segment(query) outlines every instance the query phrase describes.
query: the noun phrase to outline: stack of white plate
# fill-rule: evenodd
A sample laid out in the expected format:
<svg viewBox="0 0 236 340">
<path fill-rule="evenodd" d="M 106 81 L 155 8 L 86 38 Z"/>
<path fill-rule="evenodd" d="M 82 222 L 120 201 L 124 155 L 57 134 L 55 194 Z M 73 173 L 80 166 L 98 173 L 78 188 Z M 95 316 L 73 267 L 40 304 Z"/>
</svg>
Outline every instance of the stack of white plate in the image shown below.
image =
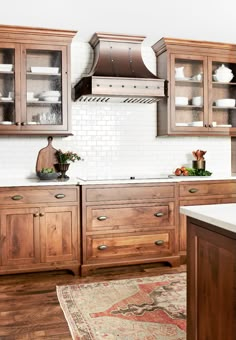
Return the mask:
<svg viewBox="0 0 236 340">
<path fill-rule="evenodd" d="M 0 71 L 7 72 L 8 72 L 12 71 L 13 67 L 13 64 L 0 64 Z"/>
<path fill-rule="evenodd" d="M 40 99 L 44 101 L 54 102 L 58 102 L 61 94 L 60 91 L 45 91 L 40 94 Z"/>
</svg>

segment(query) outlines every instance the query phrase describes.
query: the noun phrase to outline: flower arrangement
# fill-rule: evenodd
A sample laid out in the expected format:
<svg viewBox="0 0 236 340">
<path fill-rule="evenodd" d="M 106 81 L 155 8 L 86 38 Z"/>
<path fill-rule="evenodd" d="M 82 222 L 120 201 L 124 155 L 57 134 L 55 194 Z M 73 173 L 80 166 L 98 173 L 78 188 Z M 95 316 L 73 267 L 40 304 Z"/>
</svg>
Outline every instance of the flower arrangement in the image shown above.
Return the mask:
<svg viewBox="0 0 236 340">
<path fill-rule="evenodd" d="M 64 152 L 63 153 L 61 149 L 57 150 L 55 154 L 58 161 L 58 163 L 65 164 L 69 162 L 75 162 L 77 159 L 78 161 L 82 158 L 76 153 L 74 153 L 70 151 Z"/>
</svg>

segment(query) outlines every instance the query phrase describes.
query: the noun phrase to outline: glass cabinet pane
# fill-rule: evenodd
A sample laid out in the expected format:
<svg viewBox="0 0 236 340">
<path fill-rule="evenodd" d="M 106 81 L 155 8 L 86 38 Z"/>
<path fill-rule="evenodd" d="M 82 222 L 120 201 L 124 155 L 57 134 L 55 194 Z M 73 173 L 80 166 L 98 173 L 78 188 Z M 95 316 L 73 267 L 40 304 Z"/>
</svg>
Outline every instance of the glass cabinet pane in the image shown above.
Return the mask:
<svg viewBox="0 0 236 340">
<path fill-rule="evenodd" d="M 211 103 L 212 117 L 212 126 L 216 128 L 221 128 L 228 127 L 226 128 L 236 127 L 236 67 L 236 63 L 231 62 L 217 61 L 212 61 L 212 99 Z"/>
<path fill-rule="evenodd" d="M 14 70 L 15 66 L 15 50 L 12 48 L 0 48 L 0 125 L 12 125 L 15 121 L 15 76 Z"/>
<path fill-rule="evenodd" d="M 174 77 L 175 86 L 174 89 L 175 94 L 174 98 L 175 126 L 178 127 L 203 127 L 204 121 L 204 86 L 203 88 L 204 72 L 203 74 L 204 69 L 203 60 L 188 59 L 180 58 L 175 58 Z"/>
<path fill-rule="evenodd" d="M 62 51 L 48 50 L 44 50 L 26 49 L 26 70 L 27 74 L 26 87 L 26 100 L 27 104 L 26 115 L 27 125 L 59 125 L 63 124 L 62 117 Z"/>
</svg>

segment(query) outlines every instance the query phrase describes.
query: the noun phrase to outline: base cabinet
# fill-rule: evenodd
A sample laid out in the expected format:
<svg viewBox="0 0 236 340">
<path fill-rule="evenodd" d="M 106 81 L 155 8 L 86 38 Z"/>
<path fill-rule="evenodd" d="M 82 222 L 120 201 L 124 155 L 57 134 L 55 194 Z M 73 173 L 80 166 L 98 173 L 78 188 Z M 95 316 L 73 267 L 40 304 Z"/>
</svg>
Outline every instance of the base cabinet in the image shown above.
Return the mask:
<svg viewBox="0 0 236 340">
<path fill-rule="evenodd" d="M 188 261 L 187 284 L 187 313 L 188 317 L 187 328 L 187 340 L 200 340 L 204 339 L 213 340 L 230 340 L 235 339 L 236 329 L 236 274 L 235 270 L 236 266 L 236 242 L 235 233 L 222 231 L 222 229 L 188 217 Z"/>
<path fill-rule="evenodd" d="M 66 188 L 35 189 L 28 189 L 18 188 L 16 194 L 16 190 L 0 190 L 0 200 L 4 195 L 7 206 L 0 209 L 0 236 L 1 244 L 0 267 L 0 274 L 46 270 L 59 269 L 67 269 L 71 270 L 75 273 L 79 273 L 80 265 L 80 242 L 79 219 L 78 194 L 76 189 L 70 189 Z M 33 203 L 45 199 L 45 203 L 41 202 L 33 207 Z M 60 197 L 57 203 L 52 203 L 57 197 Z M 29 199 L 27 198 L 31 198 L 31 203 L 23 203 Z M 15 197 L 19 198 L 13 204 Z"/>
<path fill-rule="evenodd" d="M 189 182 L 182 182 L 178 184 L 178 205 L 181 206 L 202 205 L 209 204 L 236 203 L 236 181 L 226 180 L 223 181 L 207 181 L 201 182 L 197 181 Z M 187 219 L 185 215 L 179 214 L 178 226 L 179 228 L 179 253 L 181 257 L 181 262 L 184 263 L 186 262 L 187 244 Z"/>
<path fill-rule="evenodd" d="M 155 262 L 167 262 L 173 266 L 179 265 L 179 261 L 177 241 L 178 239 L 176 225 L 175 184 L 158 184 L 112 185 L 82 186 L 82 233 L 83 255 L 81 270 L 83 275 L 98 268 L 112 267 Z"/>
</svg>

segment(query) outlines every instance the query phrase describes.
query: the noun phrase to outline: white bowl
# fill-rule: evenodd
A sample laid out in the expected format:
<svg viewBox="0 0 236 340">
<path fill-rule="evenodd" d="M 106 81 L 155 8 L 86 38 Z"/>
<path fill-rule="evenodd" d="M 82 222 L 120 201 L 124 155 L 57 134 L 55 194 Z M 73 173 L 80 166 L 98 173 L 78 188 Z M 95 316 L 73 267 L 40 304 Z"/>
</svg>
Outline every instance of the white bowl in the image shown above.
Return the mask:
<svg viewBox="0 0 236 340">
<path fill-rule="evenodd" d="M 224 98 L 226 99 L 219 99 L 215 101 L 215 105 L 218 107 L 235 107 L 236 100 L 234 99 Z"/>
<path fill-rule="evenodd" d="M 57 74 L 59 71 L 59 67 L 31 67 L 31 72 L 34 73 L 42 73 L 53 74 Z"/>
<path fill-rule="evenodd" d="M 233 74 L 223 74 L 219 73 L 217 74 L 213 74 L 213 80 L 217 82 L 223 82 L 227 83 L 231 81 L 233 78 L 234 77 Z"/>
<path fill-rule="evenodd" d="M 175 97 L 175 105 L 188 105 L 188 97 Z"/>
<path fill-rule="evenodd" d="M 57 90 L 53 91 L 46 91 L 42 92 L 40 96 L 42 97 L 46 96 L 46 97 L 50 96 L 53 97 L 51 96 L 59 97 L 61 95 L 60 91 L 55 91 Z"/>
<path fill-rule="evenodd" d="M 196 106 L 202 106 L 203 104 L 203 97 L 201 96 L 195 96 L 197 97 L 193 97 L 192 100 L 192 104 Z"/>
<path fill-rule="evenodd" d="M 53 96 L 45 96 L 41 98 L 43 101 L 54 102 L 58 102 L 59 101 L 59 97 Z"/>
</svg>

